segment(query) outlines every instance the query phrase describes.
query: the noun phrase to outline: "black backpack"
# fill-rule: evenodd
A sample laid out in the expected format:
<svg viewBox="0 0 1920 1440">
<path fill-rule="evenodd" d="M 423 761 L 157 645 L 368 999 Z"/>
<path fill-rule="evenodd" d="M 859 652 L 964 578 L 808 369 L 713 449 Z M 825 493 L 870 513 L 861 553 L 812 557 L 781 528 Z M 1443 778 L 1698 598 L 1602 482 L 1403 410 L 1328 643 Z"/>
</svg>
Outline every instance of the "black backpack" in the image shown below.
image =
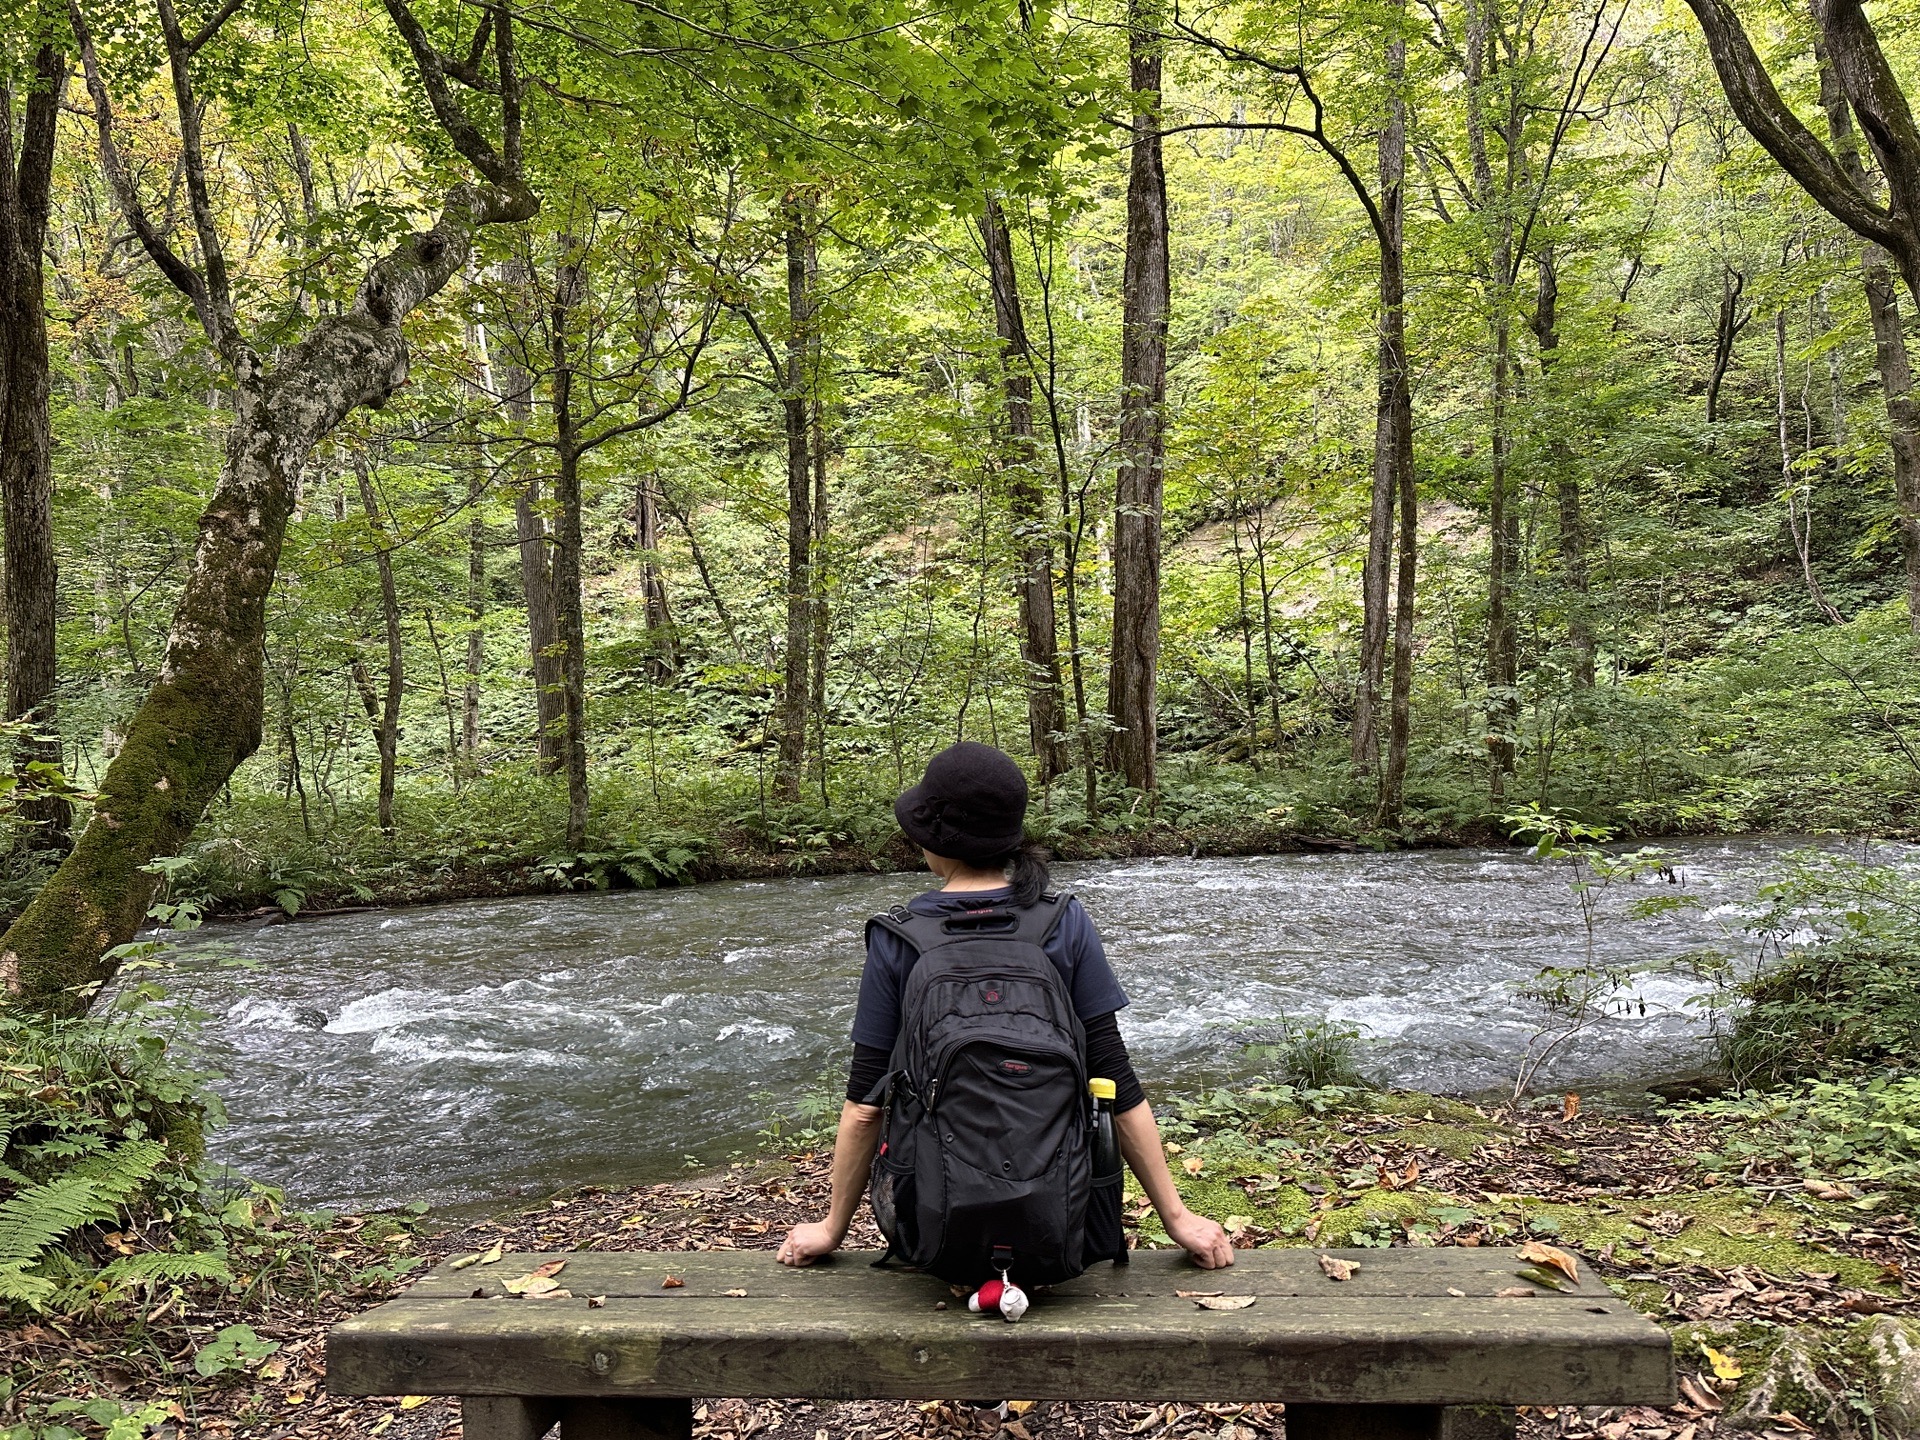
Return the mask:
<svg viewBox="0 0 1920 1440">
<path fill-rule="evenodd" d="M 897 908 L 869 922 L 903 939 L 917 953 L 902 994 L 900 1030 L 887 1077 L 868 1099 L 887 1109 L 869 1192 L 874 1216 L 889 1244 L 888 1255 L 955 1284 L 976 1285 L 1008 1269 L 1022 1285 L 1045 1285 L 1071 1279 L 1096 1260 L 1127 1257 L 1120 1215 L 1123 1172 L 1092 1176 L 1092 1107 L 1087 1086 L 1085 1037 L 1061 974 L 1042 948 L 1064 913 L 1067 897 L 1048 895 L 1027 907 L 991 902 L 979 909 L 929 916 Z"/>
</svg>

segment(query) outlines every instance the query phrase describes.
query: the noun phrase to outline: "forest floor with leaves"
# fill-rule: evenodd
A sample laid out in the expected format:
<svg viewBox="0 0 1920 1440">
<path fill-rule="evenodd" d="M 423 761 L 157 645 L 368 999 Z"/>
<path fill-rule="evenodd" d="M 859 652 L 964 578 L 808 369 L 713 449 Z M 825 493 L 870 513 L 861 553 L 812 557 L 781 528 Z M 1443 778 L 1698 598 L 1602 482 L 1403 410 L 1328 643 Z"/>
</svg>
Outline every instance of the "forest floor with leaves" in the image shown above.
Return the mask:
<svg viewBox="0 0 1920 1440">
<path fill-rule="evenodd" d="M 1703 1170 L 1697 1161 L 1716 1147 L 1712 1119 L 1532 1112 L 1512 1120 L 1439 1096 L 1363 1093 L 1305 1110 L 1286 1091 L 1224 1092 L 1168 1109 L 1169 1148 L 1189 1201 L 1227 1224 L 1238 1245 L 1510 1244 L 1536 1237 L 1578 1252 L 1623 1296 L 1675 1332 L 1682 1402 L 1668 1409 L 1525 1409 L 1524 1440 L 1697 1440 L 1739 1433 L 1764 1437 L 1920 1435 L 1920 1235 L 1895 1198 L 1752 1163 L 1734 1177 Z M 350 1399 L 325 1393 L 323 1345 L 327 1325 L 401 1288 L 431 1262 L 502 1243 L 508 1250 L 774 1248 L 789 1225 L 824 1208 L 826 1155 L 810 1152 L 642 1188 L 577 1190 L 524 1211 L 442 1228 L 433 1216 L 261 1217 L 260 1271 L 230 1296 L 202 1290 L 135 1311 L 43 1319 L 0 1334 L 0 1365 L 11 1379 L 0 1428 L 34 1417 L 79 1435 L 176 1440 L 454 1440 L 460 1431 L 457 1403 L 441 1398 Z M 1283 1406 L 1018 1403 L 1005 1421 L 942 1404 L 718 1400 L 698 1407 L 699 1440 L 1258 1440 L 1285 1435 Z M 1156 1221 L 1136 1196 L 1129 1213 L 1140 1244 L 1165 1244 Z M 864 1214 L 851 1244 L 877 1243 Z"/>
</svg>

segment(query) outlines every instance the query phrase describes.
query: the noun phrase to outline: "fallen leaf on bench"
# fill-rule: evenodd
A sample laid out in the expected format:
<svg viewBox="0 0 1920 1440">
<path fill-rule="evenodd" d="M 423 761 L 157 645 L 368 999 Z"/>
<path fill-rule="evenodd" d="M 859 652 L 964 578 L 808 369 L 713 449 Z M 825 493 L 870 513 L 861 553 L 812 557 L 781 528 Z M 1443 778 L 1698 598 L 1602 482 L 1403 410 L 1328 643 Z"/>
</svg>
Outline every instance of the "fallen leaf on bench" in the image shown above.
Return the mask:
<svg viewBox="0 0 1920 1440">
<path fill-rule="evenodd" d="M 1544 1288 L 1562 1292 L 1568 1288 L 1567 1282 L 1562 1274 L 1536 1266 L 1531 1266 L 1516 1272 L 1520 1277 Z"/>
<path fill-rule="evenodd" d="M 537 1298 L 559 1289 L 558 1282 L 550 1278 L 530 1274 L 525 1276 L 516 1277 L 503 1283 L 505 1290 L 510 1294 L 516 1294 L 531 1298 Z"/>
<path fill-rule="evenodd" d="M 661 1288 L 665 1289 L 684 1288 L 685 1284 L 683 1280 L 670 1274 L 663 1280 Z"/>
<path fill-rule="evenodd" d="M 1456 1298 L 1465 1298 L 1465 1292 L 1455 1287 L 1447 1287 L 1447 1294 Z"/>
<path fill-rule="evenodd" d="M 1189 1290 L 1176 1290 L 1176 1298 L 1196 1299 L 1222 1296 L 1227 1292 L 1216 1290 L 1207 1291 Z"/>
<path fill-rule="evenodd" d="M 743 1289 L 730 1289 L 723 1292 L 723 1296 L 734 1298 L 745 1298 L 748 1294 L 747 1290 Z"/>
<path fill-rule="evenodd" d="M 449 1269 L 457 1271 L 467 1268 L 479 1262 L 481 1258 L 480 1252 L 470 1252 L 452 1258 L 446 1262 Z"/>
<path fill-rule="evenodd" d="M 607 1295 L 589 1296 L 587 1303 L 589 1309 L 602 1308 L 606 1305 Z"/>
<path fill-rule="evenodd" d="M 532 1276 L 546 1278 L 554 1276 L 564 1269 L 567 1263 L 564 1258 L 543 1263 L 530 1272 Z"/>
<path fill-rule="evenodd" d="M 1496 1292 L 1496 1298 L 1532 1298 L 1540 1292 L 1530 1287 L 1520 1286 L 1511 1286 Z"/>
<path fill-rule="evenodd" d="M 402 1410 L 411 1410 L 426 1404 L 431 1397 L 423 1395 L 408 1395 L 402 1397 L 399 1403 Z"/>
<path fill-rule="evenodd" d="M 526 1298 L 530 1299 L 551 1300 L 570 1299 L 574 1298 L 569 1290 L 555 1286 L 554 1288 L 529 1291 Z M 541 1283 L 552 1285 L 551 1281 Z"/>
<path fill-rule="evenodd" d="M 1317 1258 L 1321 1269 L 1330 1279 L 1343 1282 L 1350 1280 L 1360 1267 L 1359 1263 L 1322 1253 Z"/>
<path fill-rule="evenodd" d="M 1579 1278 L 1577 1260 L 1566 1251 L 1539 1241 L 1530 1241 L 1521 1246 L 1518 1253 L 1521 1258 L 1539 1265 L 1550 1267 L 1563 1273 L 1569 1281 L 1578 1282 Z"/>
<path fill-rule="evenodd" d="M 503 1241 L 496 1241 L 492 1247 L 478 1257 L 476 1263 L 480 1265 L 490 1265 L 498 1262 L 504 1257 Z"/>
<path fill-rule="evenodd" d="M 1210 1295 L 1196 1297 L 1194 1303 L 1201 1308 L 1211 1310 L 1240 1310 L 1252 1306 L 1256 1301 L 1257 1297 L 1249 1295 Z"/>
</svg>

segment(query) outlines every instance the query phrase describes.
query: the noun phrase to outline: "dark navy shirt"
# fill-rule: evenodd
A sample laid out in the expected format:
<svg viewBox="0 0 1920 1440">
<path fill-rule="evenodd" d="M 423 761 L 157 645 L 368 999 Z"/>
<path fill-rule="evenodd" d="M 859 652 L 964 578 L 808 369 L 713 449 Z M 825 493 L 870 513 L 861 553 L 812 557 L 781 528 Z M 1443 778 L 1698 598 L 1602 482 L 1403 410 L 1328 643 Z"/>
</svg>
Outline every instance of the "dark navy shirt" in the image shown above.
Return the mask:
<svg viewBox="0 0 1920 1440">
<path fill-rule="evenodd" d="M 1076 898 L 1069 897 L 1059 922 L 1045 944 L 1045 951 L 1063 976 L 1076 1013 L 1083 1022 L 1117 1011 L 1129 1003 L 1110 965 L 1094 923 Z M 871 931 L 852 1032 L 854 1043 L 890 1050 L 898 1037 L 904 983 L 916 957 L 907 942 L 878 926 Z M 947 893 L 930 892 L 914 897 L 907 908 L 918 914 L 935 915 L 956 912 L 1011 895 L 1010 886 L 991 890 Z"/>
</svg>

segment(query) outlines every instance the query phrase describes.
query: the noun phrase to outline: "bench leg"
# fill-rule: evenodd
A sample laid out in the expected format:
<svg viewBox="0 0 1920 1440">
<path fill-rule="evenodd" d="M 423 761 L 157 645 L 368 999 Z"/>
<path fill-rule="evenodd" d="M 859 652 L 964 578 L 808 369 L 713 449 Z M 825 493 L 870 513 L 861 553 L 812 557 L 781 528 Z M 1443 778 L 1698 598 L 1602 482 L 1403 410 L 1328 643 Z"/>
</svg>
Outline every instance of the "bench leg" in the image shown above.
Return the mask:
<svg viewBox="0 0 1920 1440">
<path fill-rule="evenodd" d="M 552 1400 L 509 1397 L 462 1397 L 461 1404 L 463 1434 L 466 1440 L 543 1440 L 561 1416 L 558 1403 Z"/>
<path fill-rule="evenodd" d="M 601 1398 L 576 1398 L 565 1401 L 561 1416 L 561 1440 L 691 1440 L 693 1401 L 686 1398 L 645 1399 Z"/>
<path fill-rule="evenodd" d="M 1442 1418 L 1441 1440 L 1516 1440 L 1517 1416 L 1514 1408 L 1494 1405 L 1446 1406 Z"/>
<path fill-rule="evenodd" d="M 1293 1404 L 1285 1406 L 1286 1440 L 1443 1440 L 1443 1410 L 1442 1406 Z"/>
</svg>

